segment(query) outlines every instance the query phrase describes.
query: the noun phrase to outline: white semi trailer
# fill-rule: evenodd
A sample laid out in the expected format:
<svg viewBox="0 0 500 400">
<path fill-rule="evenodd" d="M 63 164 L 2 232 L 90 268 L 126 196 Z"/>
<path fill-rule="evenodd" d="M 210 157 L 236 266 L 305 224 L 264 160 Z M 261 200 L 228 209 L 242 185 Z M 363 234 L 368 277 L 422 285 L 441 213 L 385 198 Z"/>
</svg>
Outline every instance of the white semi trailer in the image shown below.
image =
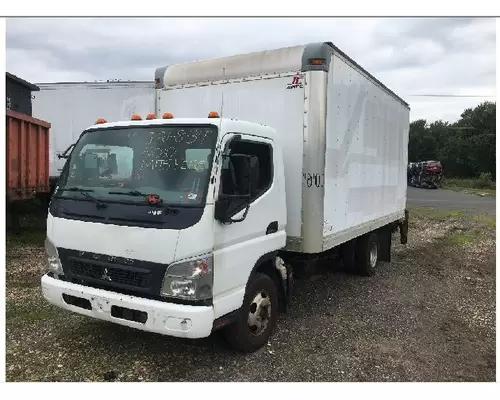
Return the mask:
<svg viewBox="0 0 500 400">
<path fill-rule="evenodd" d="M 240 351 L 254 351 L 266 343 L 275 328 L 278 311 L 285 311 L 292 294 L 294 272 L 313 269 L 317 258 L 339 254 L 352 272 L 371 276 L 380 261 L 390 261 L 393 234 L 399 229 L 401 242 L 406 244 L 408 221 L 406 206 L 409 105 L 331 43 L 319 43 L 159 68 L 156 72 L 155 113 L 114 121 L 100 121 L 84 130 L 72 149 L 51 202 L 47 224 L 48 272 L 42 278 L 43 295 L 50 303 L 78 313 L 140 329 L 178 337 L 195 338 L 207 337 L 216 329 L 223 329 L 229 342 Z"/>
</svg>

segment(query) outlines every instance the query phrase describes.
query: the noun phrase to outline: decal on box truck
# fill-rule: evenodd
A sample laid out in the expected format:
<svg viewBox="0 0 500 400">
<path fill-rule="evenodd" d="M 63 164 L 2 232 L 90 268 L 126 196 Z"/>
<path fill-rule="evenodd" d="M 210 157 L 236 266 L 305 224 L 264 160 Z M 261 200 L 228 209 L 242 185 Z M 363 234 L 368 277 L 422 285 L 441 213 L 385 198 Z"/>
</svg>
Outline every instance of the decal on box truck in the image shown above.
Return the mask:
<svg viewBox="0 0 500 400">
<path fill-rule="evenodd" d="M 299 88 L 303 88 L 303 82 L 302 84 L 303 75 L 302 75 L 299 74 L 292 77 L 292 82 L 288 84 L 286 89 L 292 89 Z"/>
</svg>

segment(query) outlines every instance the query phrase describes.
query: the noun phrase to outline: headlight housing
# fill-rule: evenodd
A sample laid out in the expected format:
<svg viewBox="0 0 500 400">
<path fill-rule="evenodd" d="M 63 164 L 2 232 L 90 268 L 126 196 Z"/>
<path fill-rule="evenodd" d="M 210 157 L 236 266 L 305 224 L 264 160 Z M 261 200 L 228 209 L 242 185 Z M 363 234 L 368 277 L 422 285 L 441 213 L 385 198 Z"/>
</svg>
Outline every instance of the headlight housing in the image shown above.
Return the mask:
<svg viewBox="0 0 500 400">
<path fill-rule="evenodd" d="M 48 270 L 57 275 L 63 275 L 63 270 L 61 262 L 58 253 L 57 249 L 53 243 L 46 236 L 45 243 L 45 249 L 47 256 L 47 264 Z"/>
<path fill-rule="evenodd" d="M 213 276 L 213 255 L 210 253 L 179 262 L 168 267 L 163 282 L 161 296 L 190 300 L 206 300 L 212 298 Z"/>
</svg>

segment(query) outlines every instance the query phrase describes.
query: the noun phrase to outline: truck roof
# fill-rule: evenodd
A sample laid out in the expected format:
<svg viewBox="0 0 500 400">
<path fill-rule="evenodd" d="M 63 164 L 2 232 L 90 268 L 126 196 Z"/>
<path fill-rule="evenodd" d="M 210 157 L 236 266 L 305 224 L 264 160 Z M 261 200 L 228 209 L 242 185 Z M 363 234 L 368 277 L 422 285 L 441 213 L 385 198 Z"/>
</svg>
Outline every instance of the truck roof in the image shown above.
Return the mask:
<svg viewBox="0 0 500 400">
<path fill-rule="evenodd" d="M 331 56 L 335 54 L 352 67 L 357 70 L 387 93 L 409 108 L 409 104 L 381 82 L 331 42 L 321 42 L 276 49 L 204 60 L 194 61 L 157 68 L 155 72 L 155 88 L 159 89 L 181 85 L 187 85 L 205 82 L 221 81 L 233 79 L 256 77 L 302 71 L 329 71 Z M 313 60 L 320 59 L 325 61 L 319 66 Z"/>
<path fill-rule="evenodd" d="M 104 129 L 137 126 L 154 126 L 177 125 L 204 125 L 208 124 L 217 126 L 218 128 L 220 125 L 222 131 L 230 132 L 262 136 L 268 137 L 274 140 L 276 136 L 276 131 L 274 128 L 261 124 L 234 119 L 224 118 L 174 118 L 170 119 L 133 120 L 118 121 L 95 124 L 85 130 Z"/>
<path fill-rule="evenodd" d="M 154 87 L 154 81 L 115 81 L 109 80 L 107 81 L 98 81 L 92 82 L 88 81 L 72 82 L 49 82 L 37 83 L 38 87 L 42 90 L 47 90 L 70 89 L 74 88 L 97 89 L 129 87 L 152 88 Z"/>
</svg>

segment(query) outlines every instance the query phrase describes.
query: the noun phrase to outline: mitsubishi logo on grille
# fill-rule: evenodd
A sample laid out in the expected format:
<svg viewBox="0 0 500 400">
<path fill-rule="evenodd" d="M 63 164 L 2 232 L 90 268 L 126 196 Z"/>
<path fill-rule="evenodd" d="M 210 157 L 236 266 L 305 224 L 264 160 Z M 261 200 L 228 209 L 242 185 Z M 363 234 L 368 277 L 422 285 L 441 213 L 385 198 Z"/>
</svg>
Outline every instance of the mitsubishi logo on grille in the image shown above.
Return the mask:
<svg viewBox="0 0 500 400">
<path fill-rule="evenodd" d="M 110 281 L 112 280 L 110 276 L 108 274 L 108 270 L 109 269 L 105 268 L 102 276 L 101 277 L 102 280 Z"/>
</svg>

